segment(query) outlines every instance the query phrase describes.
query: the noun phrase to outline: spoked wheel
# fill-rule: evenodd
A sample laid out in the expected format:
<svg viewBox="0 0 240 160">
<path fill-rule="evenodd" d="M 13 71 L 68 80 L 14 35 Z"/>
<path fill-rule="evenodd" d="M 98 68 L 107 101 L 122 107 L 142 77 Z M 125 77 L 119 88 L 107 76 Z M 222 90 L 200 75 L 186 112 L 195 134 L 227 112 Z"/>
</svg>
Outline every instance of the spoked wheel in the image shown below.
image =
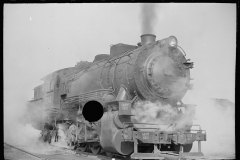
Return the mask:
<svg viewBox="0 0 240 160">
<path fill-rule="evenodd" d="M 183 152 L 190 152 L 190 151 L 192 148 L 193 143 L 189 144 L 182 145 L 183 147 Z M 178 152 L 180 151 L 180 145 L 174 145 L 174 149 Z"/>
<path fill-rule="evenodd" d="M 98 144 L 91 144 L 90 147 L 89 147 L 92 152 L 92 153 L 96 155 L 100 153 L 101 149 L 101 146 Z"/>
<path fill-rule="evenodd" d="M 79 149 L 81 152 L 85 152 L 87 149 L 87 144 L 85 143 L 81 143 L 79 147 Z"/>
<path fill-rule="evenodd" d="M 106 152 L 106 155 L 111 158 L 115 155 L 114 154 L 110 152 Z"/>
</svg>

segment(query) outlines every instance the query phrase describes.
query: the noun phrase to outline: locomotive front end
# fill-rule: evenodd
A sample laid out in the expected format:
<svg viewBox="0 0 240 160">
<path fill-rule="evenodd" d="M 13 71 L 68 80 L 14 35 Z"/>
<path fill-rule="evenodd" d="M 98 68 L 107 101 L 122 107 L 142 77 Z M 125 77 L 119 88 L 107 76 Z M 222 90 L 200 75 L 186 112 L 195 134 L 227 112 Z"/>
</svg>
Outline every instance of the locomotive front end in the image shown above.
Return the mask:
<svg viewBox="0 0 240 160">
<path fill-rule="evenodd" d="M 193 67 L 193 63 L 188 61 L 178 47 L 178 42 L 175 36 L 171 36 L 163 40 L 155 41 L 155 35 L 147 34 L 141 36 L 141 42 L 143 49 L 139 54 L 137 58 L 135 69 L 135 78 L 136 84 L 142 97 L 147 100 L 157 100 L 161 99 L 161 101 L 165 99 L 172 103 L 176 103 L 181 100 L 186 93 L 188 89 L 191 89 L 190 80 L 190 73 L 189 69 Z"/>
<path fill-rule="evenodd" d="M 185 57 L 184 52 L 178 44 L 178 40 L 174 35 L 161 40 L 155 41 L 156 36 L 151 34 L 141 35 L 141 42 L 139 45 L 141 48 L 137 57 L 134 70 L 134 77 L 138 92 L 138 96 L 144 101 L 159 102 L 162 104 L 154 103 L 156 110 L 151 111 L 157 114 L 148 119 L 144 118 L 144 114 L 140 113 L 150 110 L 150 107 L 143 107 L 141 102 L 137 105 L 134 106 L 137 122 L 138 123 L 133 123 L 137 130 L 132 129 L 133 133 L 129 133 L 129 128 L 124 129 L 122 135 L 125 141 L 134 141 L 134 151 L 130 158 L 135 159 L 145 159 L 146 156 L 149 159 L 189 159 L 205 158 L 201 150 L 201 141 L 206 141 L 206 131 L 201 129 L 200 125 L 193 125 L 192 121 L 195 113 L 195 105 L 183 104 L 181 100 L 188 90 L 192 89 L 192 85 L 190 83 L 190 69 L 193 68 L 193 62 L 189 62 L 190 60 Z M 194 141 L 198 141 L 198 152 L 190 152 Z M 152 149 L 148 151 L 144 150 L 145 146 L 152 147 Z M 198 130 L 191 129 L 193 126 L 199 126 Z M 156 109 L 156 105 L 159 108 L 159 110 Z M 184 108 L 182 112 L 181 108 Z"/>
</svg>

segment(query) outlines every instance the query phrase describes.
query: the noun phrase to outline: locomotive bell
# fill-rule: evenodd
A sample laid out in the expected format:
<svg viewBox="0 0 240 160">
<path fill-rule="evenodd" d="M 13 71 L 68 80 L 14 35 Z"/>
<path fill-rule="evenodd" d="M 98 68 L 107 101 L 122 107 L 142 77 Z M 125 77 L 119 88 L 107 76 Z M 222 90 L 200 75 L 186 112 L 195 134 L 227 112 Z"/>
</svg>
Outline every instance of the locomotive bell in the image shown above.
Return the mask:
<svg viewBox="0 0 240 160">
<path fill-rule="evenodd" d="M 145 45 L 146 44 L 155 42 L 156 36 L 152 34 L 145 34 L 140 36 L 141 38 L 141 45 Z"/>
</svg>

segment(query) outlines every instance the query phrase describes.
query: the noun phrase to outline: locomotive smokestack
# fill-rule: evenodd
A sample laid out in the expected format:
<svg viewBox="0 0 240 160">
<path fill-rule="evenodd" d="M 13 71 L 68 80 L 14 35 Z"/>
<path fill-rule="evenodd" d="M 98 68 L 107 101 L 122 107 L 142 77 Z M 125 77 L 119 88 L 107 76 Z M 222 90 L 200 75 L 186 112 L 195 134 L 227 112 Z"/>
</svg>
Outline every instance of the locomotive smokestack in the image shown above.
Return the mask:
<svg viewBox="0 0 240 160">
<path fill-rule="evenodd" d="M 152 34 L 143 34 L 145 35 L 141 35 L 141 45 L 145 45 L 146 44 L 155 42 L 156 36 Z"/>
</svg>

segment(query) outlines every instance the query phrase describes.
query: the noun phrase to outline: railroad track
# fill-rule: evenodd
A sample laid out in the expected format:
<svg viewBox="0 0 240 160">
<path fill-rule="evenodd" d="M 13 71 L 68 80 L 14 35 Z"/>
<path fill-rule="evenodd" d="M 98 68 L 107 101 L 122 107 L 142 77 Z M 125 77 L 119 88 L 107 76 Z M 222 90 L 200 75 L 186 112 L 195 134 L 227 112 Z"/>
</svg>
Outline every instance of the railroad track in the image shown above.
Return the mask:
<svg viewBox="0 0 240 160">
<path fill-rule="evenodd" d="M 103 154 L 100 154 L 96 155 L 92 153 L 88 152 L 83 152 L 60 146 L 49 144 L 52 146 L 59 147 L 63 151 L 62 154 L 53 154 L 49 156 L 50 155 L 44 155 L 42 156 L 31 153 L 27 151 L 11 145 L 4 143 L 4 159 L 7 160 L 49 160 L 64 159 L 69 160 L 67 159 L 78 160 L 88 159 L 93 160 L 112 160 L 112 158 L 108 157 Z M 228 160 L 232 158 L 214 157 L 205 158 L 208 160 Z M 121 157 L 115 156 L 114 159 L 117 160 L 131 160 L 131 158 L 127 157 Z M 6 152 L 5 150 L 6 148 Z M 65 159 L 64 157 L 65 155 Z"/>
<path fill-rule="evenodd" d="M 78 150 L 74 150 L 69 148 L 64 147 L 51 144 L 50 145 L 57 147 L 59 147 L 71 154 L 79 155 L 84 157 L 88 159 L 101 160 L 112 160 L 112 158 L 111 158 L 107 156 L 106 156 L 102 153 L 96 155 L 90 152 L 91 151 L 87 152 L 83 152 Z M 112 157 L 116 160 L 130 160 L 130 158 L 116 156 Z"/>
<path fill-rule="evenodd" d="M 102 154 L 98 155 L 94 155 L 93 153 L 87 152 L 82 152 L 77 150 L 73 150 L 69 148 L 59 146 L 50 144 L 51 146 L 58 147 L 63 151 L 61 154 L 42 155 L 42 156 L 31 153 L 25 150 L 11 145 L 4 142 L 4 159 L 7 160 L 50 160 L 54 159 L 55 160 L 60 158 L 61 159 L 76 159 L 80 160 L 81 159 L 100 160 L 112 160 L 112 158 L 106 156 Z M 118 158 L 116 157 L 113 159 L 117 160 L 122 160 L 122 158 Z M 126 160 L 128 159 L 123 159 Z"/>
<path fill-rule="evenodd" d="M 23 159 L 28 160 L 49 160 L 47 159 L 31 153 L 24 150 L 11 145 L 4 142 L 4 148 L 6 148 L 9 150 L 5 152 L 4 150 L 4 159 L 7 160 Z M 14 153 L 16 154 L 13 154 L 13 152 L 10 153 L 10 150 L 14 150 L 15 151 Z"/>
</svg>

